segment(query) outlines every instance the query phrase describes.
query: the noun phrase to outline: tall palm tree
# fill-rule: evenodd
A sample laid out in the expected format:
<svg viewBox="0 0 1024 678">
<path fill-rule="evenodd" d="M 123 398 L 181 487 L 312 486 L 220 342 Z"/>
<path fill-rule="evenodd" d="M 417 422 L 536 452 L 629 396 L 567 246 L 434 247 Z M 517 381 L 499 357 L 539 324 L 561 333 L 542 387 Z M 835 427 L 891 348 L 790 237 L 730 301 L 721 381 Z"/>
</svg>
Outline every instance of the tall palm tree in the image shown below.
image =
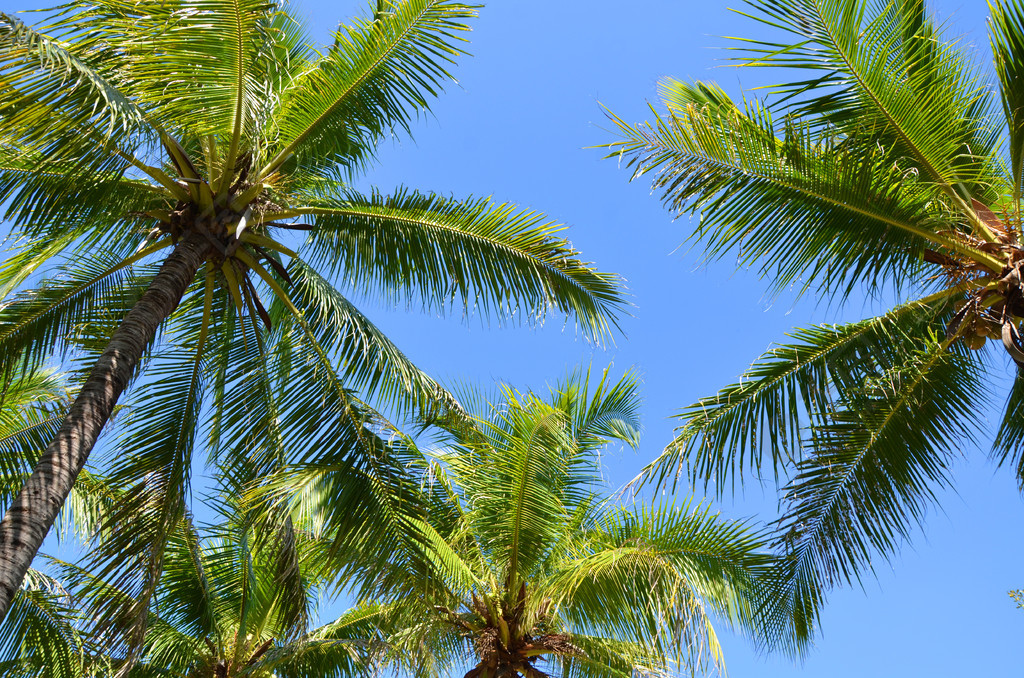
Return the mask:
<svg viewBox="0 0 1024 678">
<path fill-rule="evenodd" d="M 646 478 L 664 481 L 687 466 L 692 481 L 724 490 L 745 475 L 772 475 L 782 484 L 778 543 L 789 553 L 787 607 L 813 618 L 823 590 L 859 579 L 879 558 L 891 556 L 935 499 L 936 490 L 951 483 L 950 462 L 983 431 L 978 412 L 999 388 L 991 382 L 1009 361 L 1016 374 L 990 453 L 998 464 L 1010 464 L 1024 487 L 1024 356 L 1020 336 L 1024 305 L 1021 201 L 1024 178 L 1024 5 L 1018 0 L 992 1 L 990 25 L 995 64 L 993 81 L 961 43 L 947 41 L 920 0 L 748 0 L 749 13 L 769 35 L 738 43 L 733 54 L 741 67 L 783 67 L 790 81 L 775 87 L 767 101 L 735 101 L 713 83 L 667 81 L 662 88 L 668 112 L 645 126 L 619 122 L 623 139 L 614 145 L 640 175 L 650 172 L 670 209 L 702 214 L 694 236 L 712 258 L 736 251 L 742 264 L 756 265 L 778 290 L 794 285 L 843 301 L 856 289 L 893 291 L 905 300 L 885 315 L 849 324 L 808 327 L 760 357 L 738 383 L 683 410 L 676 439 L 646 471 Z"/>
<path fill-rule="evenodd" d="M 50 676 L 64 678 L 77 678 L 81 667 L 82 637 L 73 622 L 76 616 L 65 588 L 55 579 L 38 570 L 30 570 L 22 585 L 13 598 L 6 623 L 0 623 L 0 673 L 21 678 Z M 67 407 L 68 394 L 66 381 L 51 371 L 37 371 L 10 384 L 0 405 L 0 496 L 9 501 L 19 490 L 39 454 L 53 436 Z M 68 504 L 86 513 L 91 493 L 87 489 L 94 479 L 88 476 L 74 491 Z"/>
<path fill-rule="evenodd" d="M 759 577 L 771 568 L 765 545 L 746 523 L 725 521 L 700 504 L 658 505 L 632 509 L 620 507 L 599 492 L 599 452 L 611 442 L 637 445 L 639 434 L 637 381 L 630 373 L 614 384 L 606 373 L 594 386 L 587 373 L 575 373 L 546 397 L 503 389 L 501 402 L 480 407 L 475 425 L 455 430 L 450 441 L 437 445 L 423 482 L 435 503 L 413 531 L 425 556 L 396 559 L 394 567 L 362 591 L 377 612 L 385 651 L 381 661 L 396 665 L 413 675 L 440 676 L 467 669 L 466 678 L 494 678 L 500 676 L 603 676 L 666 675 L 674 668 L 693 670 L 723 663 L 711 617 L 750 630 L 766 591 Z"/>
<path fill-rule="evenodd" d="M 0 523 L 0 618 L 116 405 L 144 361 L 150 363 L 111 481 L 138 486 L 135 510 L 151 512 L 157 544 L 140 572 L 154 585 L 161 561 L 159 545 L 182 514 L 196 428 L 208 412 L 212 454 L 245 459 L 250 476 L 285 457 L 327 447 L 352 464 L 365 424 L 351 388 L 398 407 L 446 407 L 449 399 L 328 281 L 336 277 L 359 292 L 391 302 L 405 300 L 438 311 L 455 303 L 504 319 L 539 319 L 552 309 L 574 317 L 589 336 L 608 333 L 621 300 L 617 278 L 594 271 L 543 216 L 486 200 L 460 200 L 400 188 L 389 194 L 356 192 L 348 181 L 372 161 L 375 144 L 394 131 L 404 132 L 448 79 L 474 8 L 452 0 L 377 1 L 371 16 L 339 29 L 327 49 L 315 49 L 286 7 L 267 0 L 81 0 L 55 9 L 37 27 L 0 13 L 0 196 L 18 250 L 0 267 L 0 293 L 22 290 L 0 312 L 0 361 L 8 379 L 68 351 L 90 375 L 34 472 Z M 50 275 L 36 290 L 22 288 L 40 270 Z"/>
</svg>

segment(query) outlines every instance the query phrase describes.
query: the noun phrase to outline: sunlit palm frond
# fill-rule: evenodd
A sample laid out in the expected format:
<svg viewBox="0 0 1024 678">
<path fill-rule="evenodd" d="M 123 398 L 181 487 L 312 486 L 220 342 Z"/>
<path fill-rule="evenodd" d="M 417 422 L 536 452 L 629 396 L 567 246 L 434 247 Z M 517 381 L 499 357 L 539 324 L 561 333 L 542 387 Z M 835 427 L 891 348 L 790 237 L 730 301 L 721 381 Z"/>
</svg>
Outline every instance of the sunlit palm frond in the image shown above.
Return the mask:
<svg viewBox="0 0 1024 678">
<path fill-rule="evenodd" d="M 999 168 L 990 163 L 1000 142 L 991 116 L 992 96 L 977 66 L 957 44 L 943 40 L 941 32 L 928 15 L 922 0 L 869 2 L 859 0 L 747 0 L 754 18 L 786 33 L 782 43 L 771 39 L 754 39 L 737 48 L 739 63 L 756 66 L 774 66 L 811 71 L 809 79 L 776 86 L 775 91 L 795 96 L 787 105 L 787 110 L 801 116 L 815 116 L 822 122 L 865 138 L 875 138 L 911 160 L 924 181 L 937 183 L 950 198 L 968 210 L 971 195 L 987 204 L 993 196 L 993 184 L 999 182 Z M 969 195 L 959 194 L 962 185 Z"/>
<path fill-rule="evenodd" d="M 330 265 L 343 276 L 343 281 L 392 303 L 418 296 L 428 309 L 442 311 L 455 301 L 468 310 L 478 308 L 503 321 L 540 322 L 552 308 L 574 317 L 587 336 L 602 340 L 610 333 L 623 304 L 617 277 L 599 272 L 581 260 L 569 242 L 555 234 L 564 228 L 531 211 L 519 211 L 509 204 L 495 205 L 489 200 L 460 201 L 401 190 L 390 196 L 376 194 L 366 197 L 351 194 L 344 200 L 320 201 L 302 212 L 312 214 L 318 227 L 311 243 L 309 260 Z"/>
<path fill-rule="evenodd" d="M 900 365 L 927 336 L 932 322 L 951 307 L 953 294 L 939 294 L 934 299 L 907 303 L 882 316 L 843 325 L 823 325 L 800 329 L 790 335 L 796 341 L 774 347 L 754 362 L 737 383 L 684 409 L 677 417 L 681 420 L 675 439 L 655 461 L 646 466 L 634 483 L 674 484 L 685 472 L 693 482 L 722 494 L 748 474 L 760 479 L 767 475 L 769 463 L 775 480 L 788 477 L 813 433 L 808 427 L 824 422 L 839 390 L 848 389 Z"/>
<path fill-rule="evenodd" d="M 81 678 L 83 667 L 83 641 L 76 627 L 80 617 L 69 595 L 59 581 L 33 569 L 14 599 L 8 616 L 0 624 L 0 667 L 10 678 Z"/>
<path fill-rule="evenodd" d="M 341 366 L 340 376 L 346 384 L 401 415 L 417 410 L 428 418 L 432 411 L 444 411 L 459 407 L 457 401 L 438 384 L 413 364 L 392 341 L 326 279 L 300 260 L 292 260 L 288 268 L 291 279 L 290 294 L 295 305 L 303 314 L 317 339 L 332 356 L 336 356 Z M 276 315 L 272 307 L 271 316 Z"/>
<path fill-rule="evenodd" d="M 80 132 L 96 132 L 99 139 L 132 133 L 146 128 L 145 114 L 134 101 L 109 80 L 103 70 L 90 63 L 88 56 L 77 52 L 78 46 L 43 34 L 26 25 L 19 18 L 0 12 L 0 72 L 3 76 L 3 88 L 16 96 L 4 98 L 5 105 L 0 108 L 0 137 L 17 133 L 23 142 L 45 145 L 51 143 L 49 127 L 40 123 L 40 116 L 58 112 Z M 26 129 L 34 132 L 39 137 L 25 136 Z"/>
<path fill-rule="evenodd" d="M 694 235 L 711 259 L 737 251 L 740 265 L 756 264 L 778 292 L 797 281 L 846 298 L 856 284 L 877 285 L 880 280 L 907 281 L 918 279 L 925 249 L 938 248 L 986 259 L 985 255 L 947 235 L 950 225 L 933 185 L 919 180 L 881 146 L 840 136 L 822 135 L 796 119 L 777 124 L 768 109 L 749 101 L 742 110 L 718 88 L 701 82 L 694 86 L 670 82 L 676 105 L 686 107 L 655 118 L 655 123 L 633 126 L 613 117 L 625 140 L 610 146 L 634 168 L 634 178 L 652 172 L 654 188 L 662 192 L 666 204 L 677 212 L 701 212 L 701 222 Z"/>
<path fill-rule="evenodd" d="M 758 580 L 772 562 L 766 554 L 765 539 L 744 523 L 724 521 L 705 506 L 686 504 L 676 507 L 666 506 L 609 512 L 586 536 L 571 558 L 559 564 L 558 574 L 544 585 L 545 593 L 554 599 L 575 630 L 628 641 L 648 648 L 651 656 L 667 656 L 691 670 L 698 670 L 708 664 L 721 665 L 723 660 L 710 617 L 712 613 L 740 627 L 756 630 L 754 618 Z"/>
<path fill-rule="evenodd" d="M 100 256 L 90 260 L 79 260 L 68 266 L 62 274 L 43 283 L 38 289 L 21 292 L 10 299 L 0 310 L 0 350 L 3 354 L 2 366 L 6 375 L 41 367 L 51 355 L 66 352 L 82 334 L 82 327 L 101 318 L 113 316 L 119 320 L 139 297 L 148 281 L 138 279 L 131 275 L 130 260 L 113 260 Z"/>
<path fill-rule="evenodd" d="M 443 81 L 450 78 L 446 70 L 462 52 L 462 32 L 468 30 L 463 22 L 476 14 L 470 6 L 448 0 L 409 0 L 391 4 L 387 11 L 372 20 L 359 20 L 354 27 L 340 28 L 331 49 L 289 84 L 280 94 L 281 104 L 273 119 L 280 135 L 271 158 L 257 174 L 258 180 L 275 171 L 294 156 L 296 162 L 307 170 L 326 169 L 363 160 L 381 136 L 394 127 L 407 127 L 412 116 L 427 107 L 429 98 L 439 93 Z"/>
<path fill-rule="evenodd" d="M 1004 115 L 1008 128 L 1008 146 L 1013 182 L 1013 195 L 1019 202 L 1024 184 L 1024 6 L 1018 0 L 1000 1 L 989 4 L 991 9 L 990 30 L 992 50 L 995 58 L 995 70 L 999 80 Z"/>
</svg>

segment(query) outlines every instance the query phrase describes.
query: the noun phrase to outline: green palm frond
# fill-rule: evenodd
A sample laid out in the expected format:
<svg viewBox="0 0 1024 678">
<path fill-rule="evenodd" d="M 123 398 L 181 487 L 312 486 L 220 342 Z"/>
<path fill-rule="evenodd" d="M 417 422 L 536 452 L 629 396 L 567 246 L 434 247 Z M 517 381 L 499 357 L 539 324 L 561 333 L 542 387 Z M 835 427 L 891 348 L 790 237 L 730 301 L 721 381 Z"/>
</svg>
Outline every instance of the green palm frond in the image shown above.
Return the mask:
<svg viewBox="0 0 1024 678">
<path fill-rule="evenodd" d="M 573 557 L 559 565 L 559 574 L 545 584 L 545 590 L 559 605 L 574 629 L 629 641 L 649 648 L 650 655 L 667 656 L 695 671 L 710 663 L 720 667 L 724 660 L 710 618 L 712 612 L 741 627 L 754 627 L 753 603 L 758 580 L 772 562 L 766 554 L 764 535 L 757 534 L 745 523 L 724 521 L 705 506 L 685 504 L 677 507 L 655 507 L 609 512 L 586 536 Z"/>
<path fill-rule="evenodd" d="M 218 638 L 220 630 L 217 625 L 216 613 L 218 592 L 211 585 L 205 561 L 205 544 L 191 517 L 187 512 L 170 534 L 166 545 L 158 594 L 155 603 L 160 617 L 172 626 L 195 638 Z"/>
<path fill-rule="evenodd" d="M 996 433 L 992 448 L 992 455 L 1000 466 L 1009 463 L 1014 469 L 1017 476 L 1019 485 L 1024 489 L 1024 377 L 1018 372 L 1007 398 L 1003 418 Z"/>
<path fill-rule="evenodd" d="M 43 34 L 26 25 L 19 18 L 0 12 L 0 73 L 4 73 L 3 88 L 8 91 L 0 111 L 0 137 L 13 133 L 19 134 L 23 141 L 43 145 L 51 141 L 46 125 L 39 125 L 39 116 L 58 113 L 80 131 L 98 132 L 101 139 L 145 129 L 145 115 L 138 105 L 109 81 L 104 72 L 75 51 L 76 45 Z M 34 130 L 40 135 L 38 139 L 24 136 L 24 130 Z"/>
<path fill-rule="evenodd" d="M 203 339 L 191 336 L 196 351 L 169 352 L 155 361 L 149 372 L 158 378 L 141 385 L 139 403 L 133 413 L 136 422 L 120 440 L 121 457 L 113 463 L 108 475 L 112 486 L 129 488 L 111 510 L 100 527 L 98 543 L 89 555 L 90 567 L 101 577 L 130 596 L 130 609 L 96 609 L 90 617 L 113 634 L 122 633 L 131 651 L 135 651 L 143 639 L 151 598 L 156 592 L 168 540 L 184 516 L 193 462 L 192 458 L 205 385 L 203 365 Z M 190 335 L 206 334 L 202 326 L 192 328 Z"/>
<path fill-rule="evenodd" d="M 448 458 L 446 462 L 466 495 L 469 508 L 466 519 L 482 547 L 494 562 L 501 576 L 511 581 L 524 581 L 543 558 L 552 543 L 558 541 L 561 529 L 571 505 L 564 492 L 571 481 L 568 472 L 569 461 L 577 452 L 564 412 L 536 400 L 528 395 L 524 404 L 515 403 L 493 423 L 489 422 L 483 431 L 488 443 Z"/>
<path fill-rule="evenodd" d="M 348 610 L 337 619 L 314 630 L 291 642 L 276 644 L 254 663 L 243 675 L 271 672 L 283 678 L 301 678 L 312 675 L 328 678 L 343 678 L 362 675 L 372 666 L 373 658 L 382 644 L 379 629 L 389 610 L 385 607 L 365 604 Z"/>
<path fill-rule="evenodd" d="M 859 580 L 863 571 L 870 571 L 875 553 L 891 558 L 934 500 L 936 489 L 949 485 L 949 465 L 962 444 L 969 441 L 976 428 L 973 417 L 982 399 L 977 366 L 970 358 L 947 350 L 935 341 L 916 355 L 864 384 L 861 388 L 847 390 L 823 423 L 816 427 L 807 458 L 797 464 L 792 480 L 784 490 L 785 513 L 779 522 L 779 542 L 792 562 L 788 597 L 800 596 Z M 809 610 L 812 605 L 798 600 L 791 604 Z M 789 604 L 784 595 L 778 602 Z"/>
<path fill-rule="evenodd" d="M 674 440 L 656 460 L 647 466 L 633 483 L 655 482 L 659 486 L 687 471 L 692 481 L 723 493 L 746 473 L 761 477 L 770 462 L 775 480 L 787 477 L 811 436 L 807 427 L 824 422 L 839 390 L 855 387 L 865 379 L 882 374 L 898 366 L 926 337 L 933 320 L 950 309 L 952 294 L 939 294 L 929 300 L 913 301 L 878 317 L 844 325 L 824 325 L 800 329 L 791 334 L 795 342 L 776 346 L 755 361 L 737 383 L 684 409 L 678 416 L 681 421 Z"/>
<path fill-rule="evenodd" d="M 289 265 L 291 299 L 309 324 L 316 338 L 330 355 L 336 356 L 341 366 L 340 377 L 350 386 L 401 415 L 416 409 L 429 419 L 431 411 L 445 411 L 459 408 L 456 399 L 413 364 L 388 337 L 364 315 L 328 281 L 300 260 L 293 260 Z M 271 317 L 280 315 L 271 307 Z"/>
<path fill-rule="evenodd" d="M 409 0 L 393 4 L 393 10 L 374 20 L 360 20 L 354 27 L 339 29 L 332 48 L 297 77 L 281 93 L 281 105 L 275 116 L 279 137 L 273 156 L 255 176 L 259 180 L 276 171 L 294 156 L 300 166 L 315 171 L 360 161 L 376 141 L 393 127 L 407 127 L 412 116 L 428 106 L 428 98 L 439 93 L 443 80 L 451 78 L 446 70 L 462 52 L 460 33 L 469 29 L 463 22 L 476 14 L 470 6 L 449 0 Z"/>
<path fill-rule="evenodd" d="M 653 678 L 667 678 L 672 674 L 667 662 L 656 652 L 641 644 L 576 633 L 567 634 L 569 643 L 581 651 L 557 655 L 552 662 L 560 668 L 560 675 L 566 678 L 632 678 L 637 675 L 649 676 Z"/>
<path fill-rule="evenodd" d="M 1024 95 L 1022 85 L 1024 81 L 1024 5 L 1015 0 L 1001 1 L 990 3 L 991 13 L 991 45 L 995 60 L 995 70 L 999 80 L 1004 115 L 1008 126 L 1009 151 L 1013 182 L 1013 192 L 1015 199 L 1019 202 L 1024 184 Z"/>
<path fill-rule="evenodd" d="M 614 384 L 610 380 L 610 368 L 606 368 L 595 385 L 591 387 L 591 369 L 578 369 L 551 390 L 552 401 L 555 407 L 566 412 L 572 423 L 574 437 L 581 448 L 590 449 L 601 446 L 612 440 L 620 440 L 636 450 L 641 435 L 640 416 L 641 400 L 639 392 L 639 377 L 634 371 L 627 371 Z"/>
<path fill-rule="evenodd" d="M 789 119 L 779 126 L 765 107 L 748 101 L 742 110 L 715 86 L 703 83 L 693 86 L 671 81 L 667 86 L 678 109 L 666 117 L 658 114 L 653 124 L 632 126 L 613 116 L 624 140 L 610 145 L 614 154 L 622 154 L 634 169 L 634 178 L 654 171 L 653 188 L 662 192 L 667 205 L 677 212 L 700 212 L 703 218 L 693 238 L 703 241 L 707 255 L 715 259 L 737 250 L 740 265 L 757 264 L 778 292 L 798 280 L 847 296 L 858 283 L 872 284 L 881 279 L 901 281 L 918 279 L 925 250 L 936 247 L 989 262 L 990 257 L 946 235 L 951 225 L 934 187 L 899 165 L 884 147 L 839 136 L 821 135 L 801 121 Z M 1002 265 L 994 261 L 988 265 L 995 271 Z"/>
<path fill-rule="evenodd" d="M 82 675 L 83 659 L 83 641 L 76 627 L 79 618 L 68 593 L 58 581 L 36 570 L 31 570 L 21 590 L 16 594 L 9 613 L 0 625 L 0 666 L 10 678 L 78 678 Z"/>
<path fill-rule="evenodd" d="M 119 321 L 141 295 L 149 280 L 140 280 L 131 274 L 131 260 L 113 260 L 100 256 L 93 259 L 77 261 L 60 275 L 45 282 L 40 288 L 19 293 L 0 308 L 0 349 L 4 372 L 9 375 L 15 370 L 25 371 L 39 367 L 53 354 L 66 352 L 82 333 L 82 327 L 98 319 L 114 317 Z M 142 251 L 141 256 L 152 252 Z"/>
<path fill-rule="evenodd" d="M 318 230 L 311 243 L 310 261 L 329 265 L 346 276 L 346 282 L 372 295 L 379 295 L 392 303 L 418 295 L 427 309 L 440 311 L 456 300 L 468 309 L 476 307 L 504 321 L 525 316 L 527 322 L 540 322 L 551 308 L 574 317 L 587 335 L 600 340 L 610 333 L 623 302 L 617 277 L 597 271 L 582 261 L 569 242 L 555 234 L 564 228 L 531 211 L 520 211 L 508 204 L 494 205 L 489 199 L 461 201 L 400 190 L 388 197 L 376 193 L 366 198 L 351 193 L 345 200 L 323 201 L 297 211 L 314 216 Z"/>
<path fill-rule="evenodd" d="M 987 204 L 992 197 L 991 187 L 999 171 L 989 163 L 999 142 L 991 112 L 991 94 L 978 69 L 955 43 L 942 41 L 941 32 L 928 17 L 922 0 L 869 2 L 857 0 L 747 0 L 755 19 L 789 34 L 794 43 L 784 44 L 766 40 L 745 40 L 736 60 L 746 65 L 805 69 L 814 73 L 806 80 L 775 86 L 775 91 L 794 96 L 787 109 L 798 115 L 813 115 L 843 131 L 855 129 L 858 136 L 875 138 L 904 158 L 911 158 L 925 181 L 936 183 L 959 206 L 970 210 L 969 199 L 973 196 Z"/>
</svg>

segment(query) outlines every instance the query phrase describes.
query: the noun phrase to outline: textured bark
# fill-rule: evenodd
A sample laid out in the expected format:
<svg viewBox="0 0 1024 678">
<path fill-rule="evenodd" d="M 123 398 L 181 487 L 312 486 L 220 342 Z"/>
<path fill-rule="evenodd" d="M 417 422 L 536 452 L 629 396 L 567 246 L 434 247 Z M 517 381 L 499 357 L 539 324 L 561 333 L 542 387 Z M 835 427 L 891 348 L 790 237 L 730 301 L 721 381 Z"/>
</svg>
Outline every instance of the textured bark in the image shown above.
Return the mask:
<svg viewBox="0 0 1024 678">
<path fill-rule="evenodd" d="M 29 566 L 65 502 L 89 454 L 159 325 L 174 311 L 205 258 L 209 245 L 188 237 L 178 244 L 164 263 L 137 304 L 130 310 L 96 363 L 56 436 L 41 456 L 28 480 L 0 523 L 0 621 L 6 616 L 13 596 L 20 586 Z"/>
</svg>

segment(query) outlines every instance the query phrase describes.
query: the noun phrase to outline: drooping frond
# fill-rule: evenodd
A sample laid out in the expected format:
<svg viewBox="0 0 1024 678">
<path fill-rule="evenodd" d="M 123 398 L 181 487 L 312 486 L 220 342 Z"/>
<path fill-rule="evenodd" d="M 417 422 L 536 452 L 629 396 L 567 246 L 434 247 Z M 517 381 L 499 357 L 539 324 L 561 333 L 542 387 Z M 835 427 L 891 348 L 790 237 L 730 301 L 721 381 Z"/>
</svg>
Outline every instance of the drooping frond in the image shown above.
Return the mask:
<svg viewBox="0 0 1024 678">
<path fill-rule="evenodd" d="M 823 325 L 798 330 L 791 335 L 795 342 L 774 347 L 758 359 L 736 383 L 686 408 L 677 416 L 681 421 L 672 444 L 634 480 L 662 485 L 686 471 L 693 482 L 722 493 L 748 473 L 761 478 L 770 463 L 775 480 L 787 477 L 813 434 L 806 428 L 824 421 L 839 390 L 856 386 L 861 380 L 895 369 L 927 336 L 936 318 L 952 306 L 953 292 L 928 300 L 911 302 L 875 318 L 839 326 Z"/>
<path fill-rule="evenodd" d="M 382 296 L 390 302 L 419 298 L 428 309 L 439 311 L 457 301 L 467 310 L 477 308 L 503 321 L 540 322 L 552 308 L 573 317 L 588 336 L 602 340 L 610 333 L 623 304 L 617 277 L 599 272 L 579 259 L 579 255 L 566 240 L 555 235 L 562 227 L 531 211 L 518 211 L 509 204 L 496 205 L 488 200 L 459 201 L 401 190 L 388 197 L 376 193 L 368 197 L 351 194 L 344 200 L 319 201 L 312 207 L 297 210 L 312 215 L 318 227 L 310 245 L 309 261 L 330 266 L 348 283 L 373 296 Z"/>
<path fill-rule="evenodd" d="M 996 433 L 992 448 L 992 456 L 1000 466 L 1007 464 L 1014 468 L 1020 487 L 1024 488 L 1024 377 L 1018 372 L 1006 401 L 1003 418 Z"/>
<path fill-rule="evenodd" d="M 834 586 L 855 581 L 872 568 L 876 553 L 888 559 L 896 552 L 934 499 L 935 490 L 949 484 L 949 465 L 962 443 L 969 441 L 975 428 L 974 417 L 982 401 L 976 365 L 970 358 L 933 342 L 901 363 L 863 382 L 859 388 L 849 387 L 816 428 L 805 459 L 796 466 L 794 476 L 783 492 L 784 514 L 779 523 L 779 541 L 787 561 L 782 569 L 788 579 L 780 583 L 786 593 L 775 598 L 765 623 L 769 633 L 783 619 L 815 609 L 817 596 Z"/>
<path fill-rule="evenodd" d="M 30 570 L 23 585 L 15 596 L 8 614 L 0 624 L 0 671 L 12 678 L 80 678 L 83 674 L 83 640 L 76 626 L 80 618 L 69 593 L 58 581 L 37 570 Z"/>
</svg>

